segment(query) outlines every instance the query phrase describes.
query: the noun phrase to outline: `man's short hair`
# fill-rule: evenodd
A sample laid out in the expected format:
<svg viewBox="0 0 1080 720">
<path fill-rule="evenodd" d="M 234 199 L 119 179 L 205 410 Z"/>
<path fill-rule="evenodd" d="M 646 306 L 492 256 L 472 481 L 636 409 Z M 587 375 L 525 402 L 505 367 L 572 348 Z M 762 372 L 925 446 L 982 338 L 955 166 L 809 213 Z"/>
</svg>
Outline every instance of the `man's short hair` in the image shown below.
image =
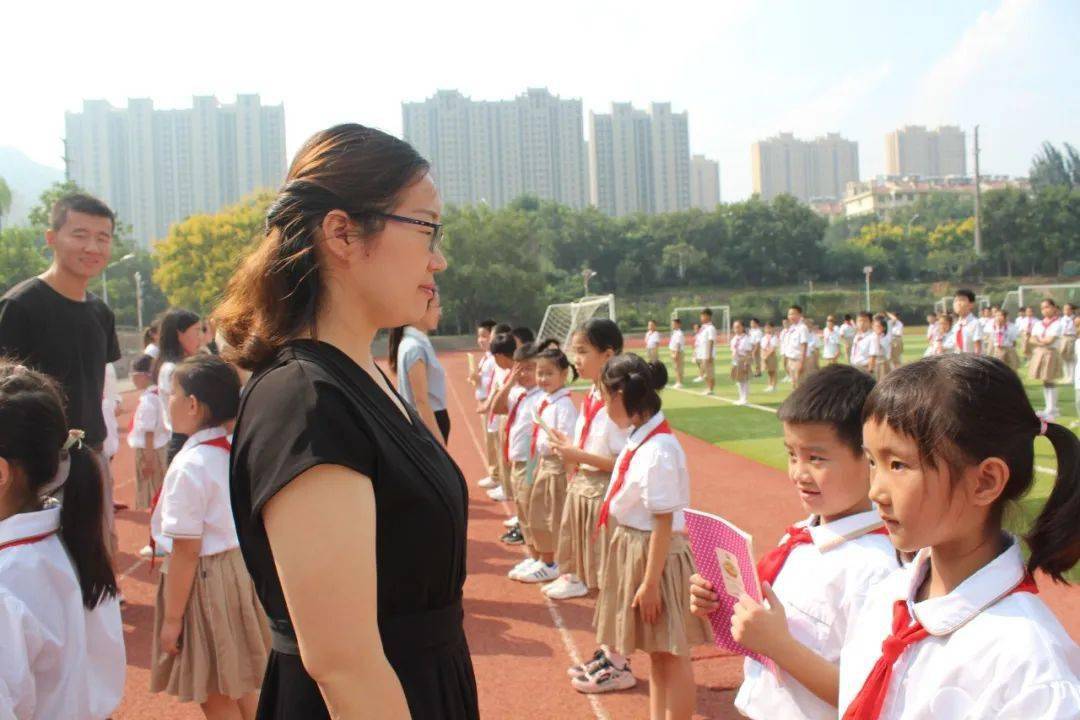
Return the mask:
<svg viewBox="0 0 1080 720">
<path fill-rule="evenodd" d="M 55 202 L 51 210 L 50 219 L 50 226 L 53 231 L 59 231 L 65 223 L 69 212 L 77 212 L 92 216 L 108 218 L 115 228 L 115 214 L 104 202 L 92 196 L 82 193 L 73 193 L 62 197 Z"/>
</svg>

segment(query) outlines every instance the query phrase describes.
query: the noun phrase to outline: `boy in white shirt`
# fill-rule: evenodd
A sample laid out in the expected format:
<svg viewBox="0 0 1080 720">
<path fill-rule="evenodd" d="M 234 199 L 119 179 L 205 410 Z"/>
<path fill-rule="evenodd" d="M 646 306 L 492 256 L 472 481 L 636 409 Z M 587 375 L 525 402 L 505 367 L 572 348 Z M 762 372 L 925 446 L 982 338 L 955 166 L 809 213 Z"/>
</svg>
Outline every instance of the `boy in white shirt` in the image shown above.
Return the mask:
<svg viewBox="0 0 1080 720">
<path fill-rule="evenodd" d="M 864 311 L 858 314 L 857 332 L 852 341 L 850 361 L 851 365 L 867 373 L 871 372 L 871 359 L 878 355 L 879 349 L 879 342 L 877 336 L 872 330 L 872 314 Z"/>
<path fill-rule="evenodd" d="M 779 409 L 789 461 L 790 478 L 809 517 L 789 527 L 779 546 L 765 555 L 757 565 L 769 608 L 744 596 L 735 607 L 731 628 L 738 643 L 777 662 L 778 674 L 751 658 L 744 661 L 744 680 L 735 700 L 735 707 L 745 716 L 762 720 L 780 718 L 836 718 L 836 707 L 819 696 L 836 696 L 839 685 L 839 658 L 852 606 L 868 586 L 878 583 L 900 566 L 881 519 L 868 498 L 871 470 L 862 451 L 862 407 L 874 384 L 873 378 L 849 366 L 833 365 L 807 377 Z M 706 616 L 718 607 L 712 586 L 697 574 L 691 579 L 691 607 L 695 614 Z"/>
<path fill-rule="evenodd" d="M 850 358 L 852 351 L 852 344 L 857 331 L 856 322 L 852 315 L 846 313 L 841 327 L 842 337 L 845 344 L 845 357 Z"/>
<path fill-rule="evenodd" d="M 492 336 L 492 331 L 496 324 L 494 320 L 485 320 L 478 324 L 476 338 L 478 347 L 483 355 L 468 379 L 475 388 L 475 398 L 479 406 L 484 404 L 491 392 L 495 372 L 498 368 L 490 351 L 490 343 Z M 488 474 L 485 478 L 481 479 L 478 484 L 485 489 L 494 487 L 497 483 L 495 479 L 498 473 L 497 432 L 489 431 L 487 419 L 481 415 L 481 427 L 485 440 L 485 458 Z"/>
<path fill-rule="evenodd" d="M 136 487 L 135 510 L 151 510 L 153 502 L 160 490 L 167 467 L 166 453 L 171 433 L 165 423 L 166 409 L 162 402 L 156 386 L 152 382 L 152 369 L 153 359 L 147 355 L 142 355 L 133 362 L 131 376 L 135 387 L 142 392 L 133 415 L 127 438 L 128 445 L 134 449 Z M 149 557 L 155 552 L 148 544 L 140 552 L 141 557 Z M 157 557 L 164 556 L 164 549 L 158 548 Z"/>
<path fill-rule="evenodd" d="M 903 364 L 904 337 L 904 324 L 896 313 L 886 311 L 887 322 L 887 326 L 890 344 L 890 364 L 892 369 L 899 367 Z"/>
<path fill-rule="evenodd" d="M 712 310 L 706 307 L 700 314 L 700 328 L 695 338 L 695 360 L 699 361 L 707 387 L 703 394 L 713 396 L 715 387 L 715 372 L 714 368 L 715 346 L 717 338 L 716 328 L 712 325 Z"/>
<path fill-rule="evenodd" d="M 647 324 L 647 331 L 645 336 L 646 356 L 649 362 L 659 362 L 659 347 L 662 339 L 655 321 L 650 319 Z"/>
<path fill-rule="evenodd" d="M 669 342 L 669 349 L 671 353 L 675 370 L 676 380 L 674 388 L 679 389 L 683 388 L 684 369 L 684 352 L 685 340 L 680 319 L 676 317 L 671 320 L 671 336 Z"/>
<path fill-rule="evenodd" d="M 982 354 L 983 338 L 982 324 L 973 312 L 975 305 L 975 295 L 971 290 L 961 289 L 956 292 L 953 303 L 954 312 L 957 318 L 953 332 L 955 348 L 955 352 L 968 352 L 976 354 Z"/>
<path fill-rule="evenodd" d="M 827 365 L 831 365 L 836 364 L 840 355 L 843 336 L 842 329 L 837 325 L 835 316 L 829 315 L 827 318 L 826 326 L 823 332 L 823 358 Z"/>
<path fill-rule="evenodd" d="M 761 343 L 764 333 L 760 321 L 756 318 L 751 318 L 750 325 L 749 335 L 754 347 L 752 359 L 752 363 L 753 373 L 756 378 L 762 376 L 762 362 Z"/>
<path fill-rule="evenodd" d="M 803 320 L 801 307 L 793 304 L 788 311 L 788 328 L 782 338 L 782 344 L 781 351 L 787 362 L 787 368 L 794 388 L 798 388 L 800 380 L 803 374 L 809 346 L 809 330 Z"/>
</svg>

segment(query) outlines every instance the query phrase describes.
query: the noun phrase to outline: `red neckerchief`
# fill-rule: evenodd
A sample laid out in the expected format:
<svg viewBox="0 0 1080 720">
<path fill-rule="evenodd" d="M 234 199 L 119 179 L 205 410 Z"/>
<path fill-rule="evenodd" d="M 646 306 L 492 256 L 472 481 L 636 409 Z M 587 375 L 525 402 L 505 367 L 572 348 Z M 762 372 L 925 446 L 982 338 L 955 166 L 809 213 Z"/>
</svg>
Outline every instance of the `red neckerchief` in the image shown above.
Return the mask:
<svg viewBox="0 0 1080 720">
<path fill-rule="evenodd" d="M 14 540 L 0 544 L 0 551 L 11 548 L 21 546 L 33 544 L 40 542 L 48 538 L 57 533 L 56 529 L 44 533 Z"/>
<path fill-rule="evenodd" d="M 623 458 L 619 465 L 616 479 L 609 491 L 601 507 L 596 528 L 597 532 L 606 525 L 610 511 L 610 505 L 613 499 L 622 489 L 630 463 L 637 451 L 656 435 L 663 434 L 673 434 L 666 418 L 655 428 L 634 448 L 624 453 Z"/>
<path fill-rule="evenodd" d="M 605 405 L 602 396 L 594 397 L 594 391 L 590 390 L 587 394 L 584 401 L 583 406 L 584 421 L 580 438 L 578 442 L 578 449 L 584 450 L 594 419 Z M 568 482 L 574 478 L 579 470 L 579 466 L 575 466 L 569 478 Z"/>
<path fill-rule="evenodd" d="M 809 527 L 798 527 L 793 525 L 786 529 L 787 539 L 765 554 L 757 563 L 757 572 L 760 581 L 774 585 L 775 581 L 792 551 L 799 545 L 812 543 L 812 539 Z M 869 535 L 873 534 L 884 535 L 888 534 L 886 527 L 880 527 L 863 534 Z"/>
<path fill-rule="evenodd" d="M 198 443 L 196 447 L 205 445 L 222 449 L 226 452 L 231 454 L 232 445 L 229 441 L 227 436 L 225 435 Z M 164 488 L 164 481 L 162 485 L 155 494 L 151 501 L 150 514 L 152 518 L 160 499 L 160 496 Z M 154 567 L 156 558 L 156 542 L 151 532 L 149 544 L 151 551 L 151 559 L 150 557 L 151 571 Z"/>
<path fill-rule="evenodd" d="M 878 720 L 892 679 L 893 667 L 906 648 L 928 637 L 929 633 L 918 621 L 912 624 L 906 600 L 897 600 L 894 605 L 893 614 L 892 634 L 882 642 L 882 655 L 874 665 L 860 691 L 843 715 L 843 720 Z M 1006 596 L 1020 592 L 1039 593 L 1032 575 L 1025 575 L 1018 585 L 1008 592 Z"/>
</svg>

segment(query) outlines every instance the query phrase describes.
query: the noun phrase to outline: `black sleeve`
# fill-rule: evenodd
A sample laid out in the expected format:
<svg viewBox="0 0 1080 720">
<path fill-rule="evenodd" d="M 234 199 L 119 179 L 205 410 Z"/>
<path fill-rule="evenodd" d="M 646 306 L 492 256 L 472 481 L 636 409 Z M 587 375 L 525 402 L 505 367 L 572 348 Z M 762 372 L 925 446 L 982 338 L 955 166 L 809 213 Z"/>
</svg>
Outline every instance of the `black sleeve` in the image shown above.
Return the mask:
<svg viewBox="0 0 1080 720">
<path fill-rule="evenodd" d="M 257 517 L 265 503 L 297 476 L 318 465 L 339 465 L 375 479 L 376 459 L 375 446 L 362 411 L 334 381 L 297 362 L 293 362 L 268 372 L 258 379 L 246 398 L 241 414 L 237 444 L 237 460 L 243 467 L 250 489 L 251 515 Z"/>
<path fill-rule="evenodd" d="M 6 357 L 24 361 L 32 355 L 33 337 L 27 315 L 15 300 L 8 298 L 0 298 L 0 357 Z"/>
</svg>

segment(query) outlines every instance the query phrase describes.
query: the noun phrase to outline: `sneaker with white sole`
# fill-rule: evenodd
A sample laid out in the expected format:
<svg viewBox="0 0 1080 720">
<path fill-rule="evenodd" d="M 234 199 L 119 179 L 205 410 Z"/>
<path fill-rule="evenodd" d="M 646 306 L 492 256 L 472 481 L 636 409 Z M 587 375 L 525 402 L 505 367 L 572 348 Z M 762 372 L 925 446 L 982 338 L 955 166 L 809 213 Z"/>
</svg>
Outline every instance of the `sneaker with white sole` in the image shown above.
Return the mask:
<svg viewBox="0 0 1080 720">
<path fill-rule="evenodd" d="M 165 557 L 167 554 L 161 546 L 157 546 L 153 548 L 149 545 L 142 548 L 139 552 L 140 557 L 148 559 L 152 557 L 161 558 Z"/>
<path fill-rule="evenodd" d="M 503 526 L 508 528 L 512 528 L 520 524 L 516 515 L 508 519 L 503 522 Z"/>
<path fill-rule="evenodd" d="M 588 587 L 581 581 L 566 575 L 564 575 L 550 585 L 544 588 L 544 594 L 549 598 L 555 600 L 571 599 L 588 595 Z"/>
<path fill-rule="evenodd" d="M 608 660 L 603 648 L 598 648 L 590 658 L 581 664 L 572 666 L 567 669 L 567 675 L 571 678 L 587 675 Z"/>
<path fill-rule="evenodd" d="M 505 501 L 507 498 L 501 484 L 487 491 L 487 495 L 493 500 L 498 502 Z"/>
<path fill-rule="evenodd" d="M 520 573 L 515 579 L 521 582 L 528 583 L 545 583 L 550 582 L 558 578 L 560 574 L 557 564 L 553 563 L 549 565 L 541 561 L 539 561 L 526 573 Z"/>
<path fill-rule="evenodd" d="M 584 676 L 575 677 L 571 679 L 571 686 L 579 692 L 589 694 L 598 694 L 626 690 L 632 688 L 636 685 L 636 679 L 630 669 L 629 660 L 623 669 L 617 668 L 610 662 L 605 662 L 592 672 Z"/>
<path fill-rule="evenodd" d="M 526 557 L 509 571 L 507 575 L 508 579 L 517 580 L 521 573 L 530 571 L 536 563 L 543 564 L 540 560 L 532 558 Z"/>
<path fill-rule="evenodd" d="M 673 386 L 674 389 L 683 389 L 683 387 L 684 387 L 682 383 L 676 382 Z"/>
<path fill-rule="evenodd" d="M 482 479 L 477 483 L 479 487 L 486 489 L 490 489 L 494 487 L 498 484 L 498 481 L 489 476 Z"/>
</svg>

